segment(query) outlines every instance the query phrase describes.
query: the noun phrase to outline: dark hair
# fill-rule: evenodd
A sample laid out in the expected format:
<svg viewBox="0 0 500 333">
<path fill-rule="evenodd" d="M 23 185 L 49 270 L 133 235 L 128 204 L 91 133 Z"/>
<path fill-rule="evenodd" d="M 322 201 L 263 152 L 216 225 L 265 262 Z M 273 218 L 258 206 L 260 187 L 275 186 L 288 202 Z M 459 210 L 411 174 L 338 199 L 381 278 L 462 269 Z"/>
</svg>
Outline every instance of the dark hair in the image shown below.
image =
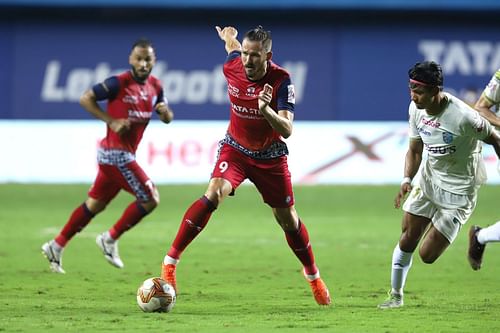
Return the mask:
<svg viewBox="0 0 500 333">
<path fill-rule="evenodd" d="M 437 63 L 433 61 L 426 61 L 422 62 L 417 62 L 408 72 L 409 78 L 426 84 L 432 86 L 436 86 L 442 89 L 443 85 L 443 79 L 442 70 L 441 66 Z"/>
<path fill-rule="evenodd" d="M 150 47 L 154 49 L 152 42 L 148 39 L 144 38 L 139 38 L 141 39 L 136 40 L 132 46 L 132 50 L 136 47 L 144 48 L 148 48 Z"/>
<path fill-rule="evenodd" d="M 245 38 L 251 41 L 257 41 L 261 42 L 264 49 L 267 52 L 271 51 L 272 45 L 272 41 L 271 32 L 269 31 L 264 30 L 264 28 L 260 25 L 255 28 L 250 30 L 245 33 L 244 38 Z"/>
</svg>

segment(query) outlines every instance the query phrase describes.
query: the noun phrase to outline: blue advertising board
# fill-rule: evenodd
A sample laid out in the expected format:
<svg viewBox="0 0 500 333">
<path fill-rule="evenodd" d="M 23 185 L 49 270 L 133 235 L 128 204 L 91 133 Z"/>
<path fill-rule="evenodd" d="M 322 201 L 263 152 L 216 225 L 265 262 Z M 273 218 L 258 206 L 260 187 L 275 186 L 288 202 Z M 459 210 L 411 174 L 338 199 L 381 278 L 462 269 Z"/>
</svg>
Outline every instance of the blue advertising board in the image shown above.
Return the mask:
<svg viewBox="0 0 500 333">
<path fill-rule="evenodd" d="M 162 80 L 167 98 L 176 112 L 176 119 L 227 119 L 229 110 L 221 68 L 226 56 L 223 42 L 219 39 L 213 26 L 207 24 L 157 23 L 142 24 L 131 22 L 116 23 L 55 21 L 51 22 L 24 22 L 20 24 L 0 24 L 0 52 L 2 52 L 0 94 L 4 106 L 0 111 L 0 119 L 88 119 L 92 118 L 77 104 L 81 93 L 92 85 L 121 70 L 127 70 L 130 48 L 135 39 L 146 36 L 154 42 L 158 58 L 154 73 Z M 297 102 L 295 120 L 406 120 L 409 99 L 407 84 L 407 71 L 415 62 L 427 59 L 436 60 L 443 65 L 446 89 L 461 97 L 474 99 L 500 64 L 499 28 L 494 26 L 467 26 L 459 23 L 443 26 L 438 24 L 421 26 L 418 22 L 392 23 L 377 22 L 372 24 L 341 25 L 329 24 L 307 25 L 264 22 L 264 26 L 273 32 L 273 60 L 288 69 L 296 86 Z M 241 36 L 250 26 L 237 26 Z"/>
<path fill-rule="evenodd" d="M 144 0 L 140 1 L 132 0 L 0 0 L 0 6 L 62 6 L 69 7 L 73 6 L 80 7 L 90 6 L 107 7 L 123 6 L 136 7 L 177 8 L 250 8 L 273 8 L 296 9 L 310 8 L 325 9 L 412 9 L 472 10 L 499 9 L 500 5 L 497 0 L 382 0 L 269 0 L 238 1 L 230 0 Z"/>
</svg>

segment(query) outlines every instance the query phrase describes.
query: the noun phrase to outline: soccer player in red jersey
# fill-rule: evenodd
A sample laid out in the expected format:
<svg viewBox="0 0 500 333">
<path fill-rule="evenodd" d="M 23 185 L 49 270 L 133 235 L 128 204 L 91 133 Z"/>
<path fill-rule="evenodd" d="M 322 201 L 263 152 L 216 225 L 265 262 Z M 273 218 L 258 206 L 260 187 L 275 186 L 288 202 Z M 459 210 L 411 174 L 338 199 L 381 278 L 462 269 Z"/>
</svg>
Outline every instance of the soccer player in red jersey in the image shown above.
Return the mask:
<svg viewBox="0 0 500 333">
<path fill-rule="evenodd" d="M 227 80 L 230 103 L 230 121 L 226 136 L 220 143 L 218 158 L 205 194 L 188 208 L 183 218 L 178 232 L 162 264 L 162 278 L 174 286 L 177 290 L 175 274 L 176 265 L 182 253 L 189 244 L 204 228 L 213 212 L 227 196 L 232 194 L 246 178 L 254 183 L 266 203 L 271 207 L 275 218 L 284 231 L 288 244 L 304 267 L 303 272 L 312 289 L 316 302 L 321 305 L 327 305 L 331 303 L 329 292 L 321 278 L 315 262 L 306 226 L 299 218 L 295 208 L 290 174 L 287 163 L 288 148 L 282 138 L 287 138 L 291 135 L 295 99 L 293 86 L 288 72 L 272 62 L 271 39 L 270 33 L 259 26 L 246 33 L 241 44 L 237 39 L 237 31 L 234 27 L 216 28 L 219 36 L 224 42 L 228 56 L 223 68 L 223 72 Z"/>
<path fill-rule="evenodd" d="M 49 261 L 51 270 L 58 273 L 66 273 L 62 267 L 62 251 L 72 237 L 86 226 L 95 215 L 103 211 L 107 205 L 122 189 L 134 195 L 136 200 L 127 207 L 121 217 L 109 230 L 97 236 L 96 242 L 109 262 L 119 268 L 125 266 L 119 256 L 117 241 L 122 234 L 137 224 L 146 215 L 155 209 L 159 202 L 159 194 L 154 184 L 135 160 L 135 152 L 153 113 L 157 113 L 161 121 L 168 124 L 173 118 L 173 114 L 163 93 L 163 89 L 159 80 L 150 74 L 156 61 L 155 51 L 151 42 L 145 39 L 141 39 L 134 43 L 129 58 L 131 70 L 108 78 L 83 94 L 80 100 L 82 107 L 94 116 L 107 124 L 107 135 L 100 143 L 97 156 L 99 170 L 85 202 L 74 210 L 66 224 L 55 238 L 42 246 L 42 252 Z M 106 113 L 96 101 L 108 100 Z"/>
</svg>

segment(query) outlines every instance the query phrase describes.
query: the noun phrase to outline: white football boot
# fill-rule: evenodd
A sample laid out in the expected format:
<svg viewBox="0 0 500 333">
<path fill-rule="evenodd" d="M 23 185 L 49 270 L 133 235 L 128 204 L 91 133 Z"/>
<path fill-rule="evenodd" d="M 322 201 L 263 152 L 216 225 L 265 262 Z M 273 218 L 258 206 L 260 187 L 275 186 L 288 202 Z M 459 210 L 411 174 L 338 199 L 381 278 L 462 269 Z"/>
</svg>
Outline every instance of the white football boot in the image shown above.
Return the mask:
<svg viewBox="0 0 500 333">
<path fill-rule="evenodd" d="M 50 267 L 51 271 L 56 273 L 65 274 L 65 272 L 63 268 L 62 267 L 62 253 L 63 249 L 61 248 L 57 249 L 54 243 L 54 239 L 50 241 L 45 243 L 41 246 L 42 254 L 46 257 L 49 262 Z"/>
<path fill-rule="evenodd" d="M 111 238 L 107 232 L 103 232 L 105 233 L 99 234 L 96 238 L 96 243 L 100 248 L 103 252 L 104 256 L 109 263 L 118 268 L 123 268 L 124 265 L 119 255 L 118 248 L 118 241 Z"/>
<path fill-rule="evenodd" d="M 382 303 L 378 305 L 379 310 L 380 309 L 384 309 L 397 308 L 404 306 L 403 298 L 403 294 L 393 293 L 389 290 L 388 297 L 383 303 Z"/>
</svg>

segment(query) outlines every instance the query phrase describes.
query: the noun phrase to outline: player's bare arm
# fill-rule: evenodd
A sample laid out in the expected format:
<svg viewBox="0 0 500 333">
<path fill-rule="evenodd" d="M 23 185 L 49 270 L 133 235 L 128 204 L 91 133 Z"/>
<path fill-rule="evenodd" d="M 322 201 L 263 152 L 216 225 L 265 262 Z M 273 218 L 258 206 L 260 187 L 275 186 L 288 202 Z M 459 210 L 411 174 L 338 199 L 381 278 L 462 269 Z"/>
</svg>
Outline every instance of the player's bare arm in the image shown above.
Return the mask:
<svg viewBox="0 0 500 333">
<path fill-rule="evenodd" d="M 155 109 L 156 113 L 158 114 L 161 121 L 167 124 L 171 122 L 172 121 L 174 117 L 174 113 L 173 112 L 167 104 L 163 102 L 156 104 Z"/>
<path fill-rule="evenodd" d="M 237 39 L 238 32 L 235 28 L 230 26 L 222 28 L 219 26 L 215 27 L 219 36 L 219 38 L 225 42 L 225 48 L 228 54 L 229 54 L 234 51 L 241 51 L 241 44 Z"/>
<path fill-rule="evenodd" d="M 270 107 L 269 105 L 272 99 L 272 95 L 273 89 L 269 84 L 265 84 L 264 89 L 259 93 L 258 100 L 259 109 L 261 113 L 264 117 L 269 123 L 273 129 L 277 131 L 282 137 L 287 138 L 292 134 L 293 124 L 293 113 L 286 110 L 280 110 L 277 112 Z"/>
<path fill-rule="evenodd" d="M 483 93 L 476 103 L 474 107 L 479 113 L 480 115 L 490 122 L 493 126 L 500 127 L 500 117 L 499 117 L 489 109 L 494 105 L 490 100 L 489 101 Z"/>
<path fill-rule="evenodd" d="M 95 117 L 103 121 L 115 132 L 120 135 L 121 135 L 130 129 L 130 123 L 128 119 L 114 119 L 99 106 L 96 99 L 95 93 L 91 90 L 87 90 L 80 98 L 80 105 Z"/>
<path fill-rule="evenodd" d="M 411 139 L 409 144 L 409 148 L 406 154 L 405 159 L 404 175 L 404 179 L 413 179 L 417 172 L 419 168 L 422 159 L 423 147 L 423 141 L 416 139 Z M 403 181 L 398 192 L 394 201 L 395 208 L 400 208 L 402 201 L 408 192 L 412 190 L 411 182 Z"/>
<path fill-rule="evenodd" d="M 491 135 L 487 138 L 482 141 L 493 146 L 497 155 L 497 156 L 500 160 L 500 137 L 494 130 Z"/>
</svg>

